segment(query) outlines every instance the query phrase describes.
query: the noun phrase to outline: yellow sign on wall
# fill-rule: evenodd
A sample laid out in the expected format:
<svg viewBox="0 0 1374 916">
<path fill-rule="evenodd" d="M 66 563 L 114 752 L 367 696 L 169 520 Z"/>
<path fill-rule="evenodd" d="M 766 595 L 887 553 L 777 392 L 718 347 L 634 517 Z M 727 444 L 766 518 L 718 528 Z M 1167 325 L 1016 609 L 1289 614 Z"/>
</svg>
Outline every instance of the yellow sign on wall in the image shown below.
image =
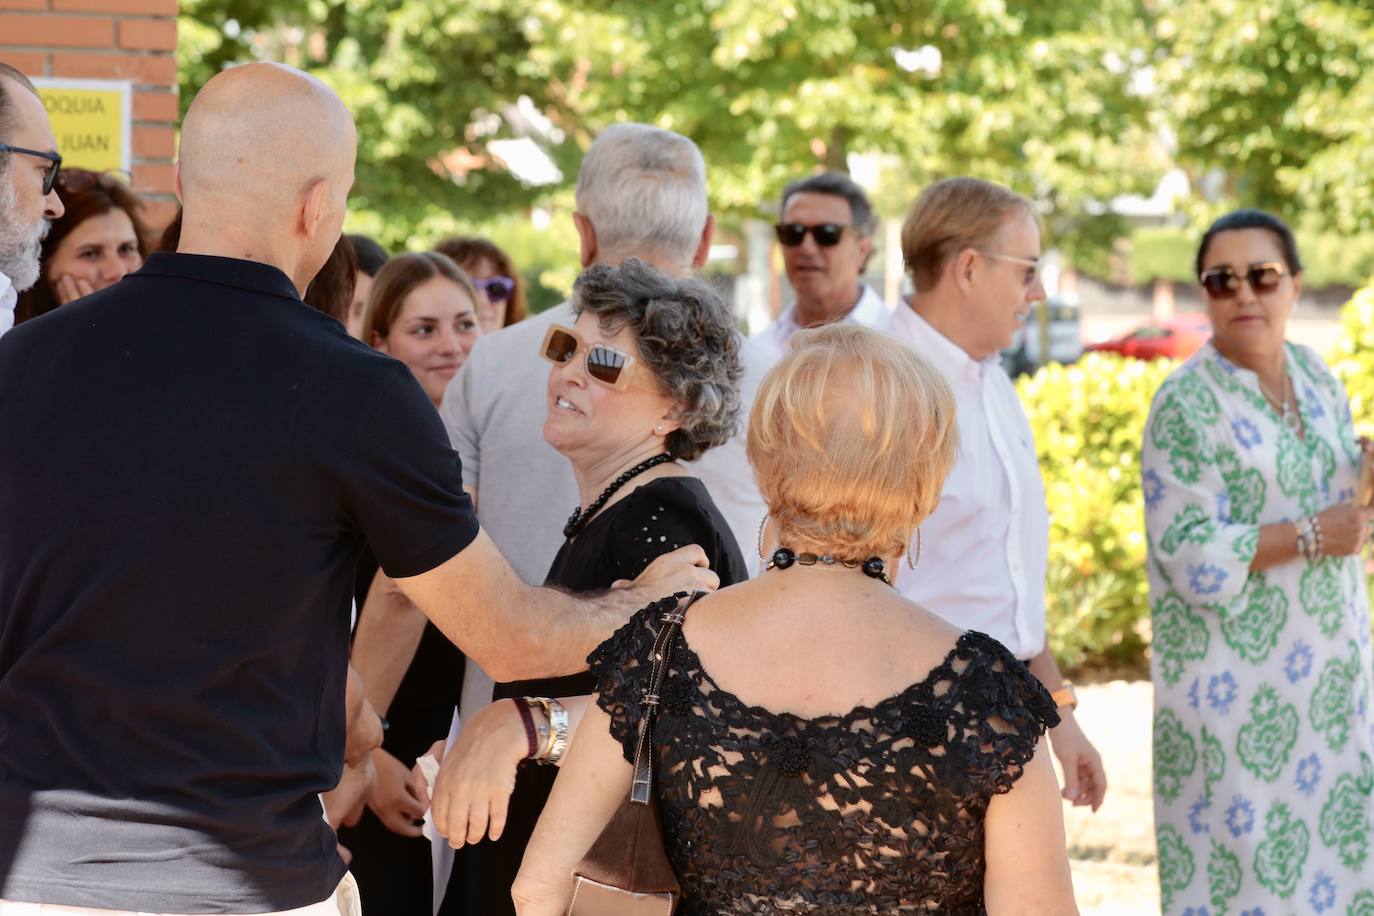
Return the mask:
<svg viewBox="0 0 1374 916">
<path fill-rule="evenodd" d="M 130 170 L 131 86 L 128 81 L 117 81 L 41 78 L 33 80 L 47 109 L 64 165 L 97 171 Z"/>
</svg>

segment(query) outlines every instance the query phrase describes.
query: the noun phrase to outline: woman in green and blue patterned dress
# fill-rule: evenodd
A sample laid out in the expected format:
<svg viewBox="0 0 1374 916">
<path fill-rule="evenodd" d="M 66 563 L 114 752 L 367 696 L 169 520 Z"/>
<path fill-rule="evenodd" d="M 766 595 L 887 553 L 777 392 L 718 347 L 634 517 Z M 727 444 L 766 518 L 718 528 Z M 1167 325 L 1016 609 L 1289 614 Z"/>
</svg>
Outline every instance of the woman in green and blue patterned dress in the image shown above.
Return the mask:
<svg viewBox="0 0 1374 916">
<path fill-rule="evenodd" d="M 1292 234 L 1278 219 L 1256 211 L 1240 211 L 1219 219 L 1204 237 L 1196 260 L 1215 337 L 1173 373 L 1156 394 L 1145 434 L 1143 464 L 1153 631 L 1155 805 L 1162 900 L 1165 914 L 1274 916 L 1295 912 L 1374 915 L 1374 861 L 1370 847 L 1374 800 L 1374 718 L 1370 617 L 1361 554 L 1372 512 L 1353 506 L 1362 458 L 1345 391 L 1313 350 L 1284 341 L 1286 322 L 1301 288 L 1301 267 Z"/>
</svg>

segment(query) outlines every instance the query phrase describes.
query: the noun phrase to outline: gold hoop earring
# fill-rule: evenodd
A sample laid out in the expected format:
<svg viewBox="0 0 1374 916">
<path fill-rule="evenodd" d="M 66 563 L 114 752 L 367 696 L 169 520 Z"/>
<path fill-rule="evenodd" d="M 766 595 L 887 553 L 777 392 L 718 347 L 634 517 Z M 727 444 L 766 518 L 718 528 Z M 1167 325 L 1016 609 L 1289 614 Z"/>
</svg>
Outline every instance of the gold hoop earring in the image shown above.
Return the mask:
<svg viewBox="0 0 1374 916">
<path fill-rule="evenodd" d="M 919 527 L 915 530 L 915 535 L 908 547 L 907 556 L 907 564 L 910 569 L 914 570 L 919 562 L 921 554 L 921 532 Z M 913 560 L 911 549 L 913 543 L 915 550 L 915 556 Z"/>
<path fill-rule="evenodd" d="M 757 554 L 760 560 L 764 560 L 763 545 L 763 538 L 769 515 L 768 513 L 765 513 L 760 523 L 757 536 L 756 548 Z"/>
</svg>

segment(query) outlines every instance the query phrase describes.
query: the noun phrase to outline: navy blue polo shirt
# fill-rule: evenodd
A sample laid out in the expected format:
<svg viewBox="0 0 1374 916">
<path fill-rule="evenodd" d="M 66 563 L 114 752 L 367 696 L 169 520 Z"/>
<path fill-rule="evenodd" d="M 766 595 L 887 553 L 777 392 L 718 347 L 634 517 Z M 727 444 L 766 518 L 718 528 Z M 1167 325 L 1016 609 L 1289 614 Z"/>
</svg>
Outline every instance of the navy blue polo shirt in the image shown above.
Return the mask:
<svg viewBox="0 0 1374 916">
<path fill-rule="evenodd" d="M 326 898 L 345 872 L 316 796 L 339 780 L 345 741 L 344 703 L 351 587 L 365 541 L 393 578 L 423 574 L 462 551 L 479 531 L 456 456 L 433 406 L 404 365 L 351 339 L 338 322 L 303 304 L 289 279 L 276 268 L 237 259 L 155 253 L 143 269 L 113 287 L 20 326 L 0 340 L 0 898 L 126 910 L 185 913 L 250 913 L 302 907 Z"/>
</svg>

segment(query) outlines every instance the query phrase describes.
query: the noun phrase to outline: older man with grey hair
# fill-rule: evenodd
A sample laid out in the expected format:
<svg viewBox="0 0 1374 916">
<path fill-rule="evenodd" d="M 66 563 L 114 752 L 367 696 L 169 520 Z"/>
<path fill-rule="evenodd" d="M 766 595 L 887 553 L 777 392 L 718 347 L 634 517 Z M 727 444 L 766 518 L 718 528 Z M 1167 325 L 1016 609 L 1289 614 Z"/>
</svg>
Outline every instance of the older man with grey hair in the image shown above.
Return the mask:
<svg viewBox="0 0 1374 916">
<path fill-rule="evenodd" d="M 577 503 L 577 489 L 567 462 L 542 439 L 548 370 L 538 351 L 549 324 L 574 322 L 572 307 L 566 303 L 478 341 L 463 369 L 449 386 L 440 411 L 463 462 L 464 476 L 487 531 L 524 580 L 539 583 L 562 542 L 561 525 Z M 632 255 L 672 275 L 684 276 L 705 264 L 715 223 L 708 209 L 704 160 L 694 142 L 676 133 L 642 124 L 625 123 L 608 127 L 588 149 L 578 177 L 574 218 L 580 241 L 580 261 L 584 268 L 597 264 L 617 265 Z M 746 554 L 764 509 L 744 453 L 741 434 L 729 443 L 709 452 L 693 466 L 720 507 Z M 750 354 L 745 354 L 744 402 L 747 410 L 760 373 L 748 371 Z"/>
<path fill-rule="evenodd" d="M 12 327 L 18 294 L 32 286 L 39 278 L 41 243 L 52 221 L 62 215 L 64 207 L 52 185 L 61 162 L 46 111 L 32 83 L 20 71 L 0 62 L 0 336 Z"/>
</svg>

